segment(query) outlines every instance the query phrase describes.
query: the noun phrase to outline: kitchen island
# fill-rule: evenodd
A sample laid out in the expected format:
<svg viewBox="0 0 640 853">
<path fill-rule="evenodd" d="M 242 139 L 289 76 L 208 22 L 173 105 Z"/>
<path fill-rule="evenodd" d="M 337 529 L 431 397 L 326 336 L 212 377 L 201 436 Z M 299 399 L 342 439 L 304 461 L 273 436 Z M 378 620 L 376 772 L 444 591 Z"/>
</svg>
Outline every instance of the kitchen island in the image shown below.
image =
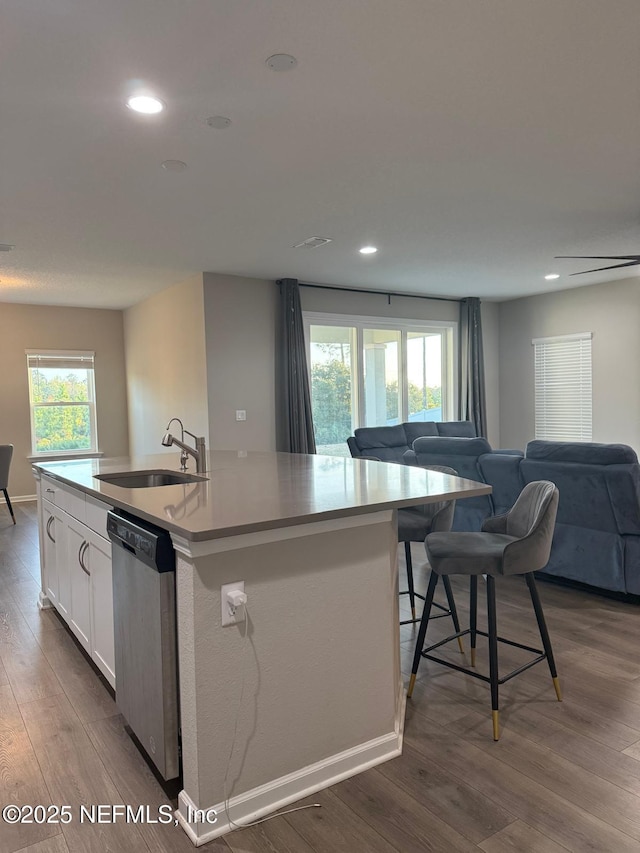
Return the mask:
<svg viewBox="0 0 640 853">
<path fill-rule="evenodd" d="M 196 845 L 401 753 L 405 695 L 400 674 L 396 508 L 489 493 L 488 485 L 417 468 L 357 459 L 255 452 L 215 451 L 210 454 L 205 479 L 190 483 L 149 488 L 123 488 L 95 478 L 106 474 L 155 469 L 178 469 L 177 455 L 166 454 L 138 459 L 86 460 L 37 464 L 37 474 L 71 487 L 91 501 L 114 507 L 170 531 L 176 553 L 176 588 L 183 789 L 179 797 L 178 819 Z M 223 627 L 221 585 L 244 580 L 247 603 L 243 621 Z M 48 605 L 47 578 L 43 578 L 42 605 Z"/>
</svg>

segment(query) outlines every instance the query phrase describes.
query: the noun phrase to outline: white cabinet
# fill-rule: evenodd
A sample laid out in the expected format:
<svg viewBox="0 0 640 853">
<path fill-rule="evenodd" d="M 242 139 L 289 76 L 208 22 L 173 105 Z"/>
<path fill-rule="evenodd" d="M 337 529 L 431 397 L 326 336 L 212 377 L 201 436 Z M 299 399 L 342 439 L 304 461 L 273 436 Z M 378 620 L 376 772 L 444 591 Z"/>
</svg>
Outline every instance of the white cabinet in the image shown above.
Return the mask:
<svg viewBox="0 0 640 853">
<path fill-rule="evenodd" d="M 43 583 L 45 593 L 52 605 L 56 607 L 64 618 L 68 621 L 69 586 L 68 569 L 65 550 L 65 514 L 48 500 L 43 500 L 41 510 L 42 539 L 41 552 Z"/>
<path fill-rule="evenodd" d="M 112 568 L 111 543 L 90 529 L 87 535 L 88 546 L 85 561 L 90 570 L 91 580 L 91 657 L 113 687 L 115 687 L 115 667 Z"/>
<path fill-rule="evenodd" d="M 42 474 L 39 484 L 39 511 L 42 581 L 42 589 L 48 600 L 66 621 L 80 643 L 91 657 L 113 688 L 115 683 L 112 574 L 111 569 L 111 543 L 106 537 L 106 518 L 109 507 L 100 501 Z"/>
<path fill-rule="evenodd" d="M 86 552 L 88 548 L 87 534 L 90 530 L 84 524 L 68 516 L 66 533 L 67 555 L 67 561 L 69 569 L 71 603 L 68 623 L 70 627 L 85 650 L 90 653 L 91 641 L 91 576 L 90 571 L 85 562 Z"/>
</svg>

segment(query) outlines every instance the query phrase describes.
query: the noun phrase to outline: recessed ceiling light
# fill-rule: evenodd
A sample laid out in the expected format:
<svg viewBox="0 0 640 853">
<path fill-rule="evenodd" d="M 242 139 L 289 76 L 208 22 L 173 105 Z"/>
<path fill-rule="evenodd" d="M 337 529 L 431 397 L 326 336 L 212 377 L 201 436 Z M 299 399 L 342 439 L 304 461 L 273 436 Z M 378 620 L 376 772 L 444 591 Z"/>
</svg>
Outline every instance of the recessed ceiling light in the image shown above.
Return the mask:
<svg viewBox="0 0 640 853">
<path fill-rule="evenodd" d="M 131 96 L 127 101 L 127 107 L 134 111 L 145 114 L 155 114 L 164 110 L 165 104 L 159 99 L 153 96 L 145 95 Z"/>
<path fill-rule="evenodd" d="M 183 161 L 172 159 L 162 161 L 161 166 L 165 171 L 181 172 L 187 169 L 187 164 Z"/>
<path fill-rule="evenodd" d="M 559 274 L 548 274 L 544 276 L 545 280 L 555 280 L 559 278 Z"/>
<path fill-rule="evenodd" d="M 365 246 L 359 249 L 360 253 L 365 255 L 374 254 L 378 251 L 377 247 L 371 246 Z"/>
<path fill-rule="evenodd" d="M 230 126 L 231 120 L 227 117 L 218 115 L 207 118 L 206 122 L 209 127 L 216 129 L 225 129 Z"/>
<path fill-rule="evenodd" d="M 291 55 L 285 54 L 274 54 L 267 59 L 266 63 L 271 70 L 281 72 L 293 69 L 297 64 L 297 59 Z"/>
</svg>

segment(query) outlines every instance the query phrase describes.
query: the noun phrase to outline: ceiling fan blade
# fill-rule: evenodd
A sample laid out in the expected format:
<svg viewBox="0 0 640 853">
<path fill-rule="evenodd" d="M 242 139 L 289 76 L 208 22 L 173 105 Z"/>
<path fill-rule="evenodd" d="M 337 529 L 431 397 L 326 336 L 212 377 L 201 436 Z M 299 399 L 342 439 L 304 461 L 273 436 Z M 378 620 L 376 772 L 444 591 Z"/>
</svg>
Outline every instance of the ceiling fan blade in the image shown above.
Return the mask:
<svg viewBox="0 0 640 853">
<path fill-rule="evenodd" d="M 571 274 L 569 275 L 580 275 L 600 271 L 604 271 L 621 268 L 628 267 L 636 265 L 640 265 L 640 258 L 637 260 L 629 261 L 629 262 L 601 268 L 592 269 Z"/>
<path fill-rule="evenodd" d="M 640 262 L 640 255 L 631 255 L 627 256 L 555 256 L 555 258 L 583 259 L 600 259 L 609 260 L 607 259 L 616 260 L 628 260 L 638 262 Z"/>
</svg>

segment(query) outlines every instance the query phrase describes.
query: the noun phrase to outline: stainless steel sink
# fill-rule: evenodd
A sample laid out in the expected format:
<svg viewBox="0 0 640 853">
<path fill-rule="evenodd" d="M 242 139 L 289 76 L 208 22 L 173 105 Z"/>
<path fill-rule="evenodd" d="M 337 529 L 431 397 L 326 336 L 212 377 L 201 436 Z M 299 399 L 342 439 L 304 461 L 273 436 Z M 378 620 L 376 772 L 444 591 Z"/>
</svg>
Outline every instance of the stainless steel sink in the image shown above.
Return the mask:
<svg viewBox="0 0 640 853">
<path fill-rule="evenodd" d="M 106 483 L 124 488 L 152 488 L 164 486 L 190 483 L 205 482 L 208 478 L 183 472 L 164 470 L 148 470 L 96 475 L 94 478 Z"/>
</svg>

